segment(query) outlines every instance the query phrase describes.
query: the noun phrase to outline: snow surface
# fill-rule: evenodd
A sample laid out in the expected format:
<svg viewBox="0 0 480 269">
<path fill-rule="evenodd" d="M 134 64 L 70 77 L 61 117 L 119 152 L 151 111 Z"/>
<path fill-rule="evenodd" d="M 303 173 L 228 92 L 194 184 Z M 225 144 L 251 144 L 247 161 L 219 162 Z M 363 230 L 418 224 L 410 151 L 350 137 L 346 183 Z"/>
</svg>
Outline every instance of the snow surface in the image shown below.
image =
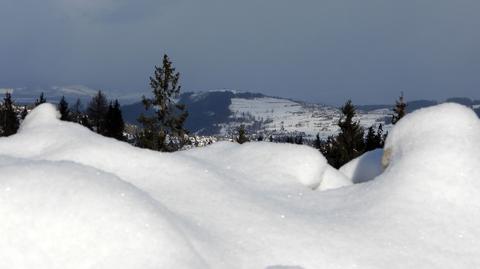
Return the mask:
<svg viewBox="0 0 480 269">
<path fill-rule="evenodd" d="M 360 183 L 368 181 L 373 179 L 379 175 L 383 172 L 382 162 L 382 158 L 384 154 L 383 148 L 367 152 L 342 166 L 339 170 L 343 174 L 354 183 Z"/>
<path fill-rule="evenodd" d="M 18 135 L 0 139 L 0 257 L 0 268 L 297 268 L 480 268 L 480 181 L 480 122 L 471 109 L 456 104 L 445 104 L 420 110 L 407 116 L 395 125 L 386 142 L 389 159 L 388 168 L 374 180 L 328 191 L 315 191 L 314 187 L 348 185 L 348 180 L 328 165 L 318 152 L 304 146 L 252 143 L 241 145 L 222 143 L 201 149 L 175 153 L 159 153 L 132 147 L 127 144 L 99 136 L 76 124 L 59 121 L 53 106 L 45 104 L 35 109 L 26 119 Z"/>
<path fill-rule="evenodd" d="M 263 124 L 261 129 L 268 134 L 302 133 L 312 140 L 318 133 L 323 140 L 329 136 L 337 134 L 339 130 L 338 121 L 341 116 L 341 112 L 338 108 L 322 105 L 305 103 L 282 98 L 272 97 L 260 97 L 258 98 L 232 98 L 229 108 L 232 113 L 231 117 L 237 120 L 222 125 L 221 135 L 226 135 L 237 129 L 240 124 L 244 124 L 249 125 L 255 122 Z M 385 132 L 391 128 L 391 124 L 386 124 L 386 118 L 390 118 L 391 111 L 388 109 L 378 109 L 369 112 L 357 111 L 357 117 L 355 118 L 365 128 L 382 124 Z"/>
</svg>

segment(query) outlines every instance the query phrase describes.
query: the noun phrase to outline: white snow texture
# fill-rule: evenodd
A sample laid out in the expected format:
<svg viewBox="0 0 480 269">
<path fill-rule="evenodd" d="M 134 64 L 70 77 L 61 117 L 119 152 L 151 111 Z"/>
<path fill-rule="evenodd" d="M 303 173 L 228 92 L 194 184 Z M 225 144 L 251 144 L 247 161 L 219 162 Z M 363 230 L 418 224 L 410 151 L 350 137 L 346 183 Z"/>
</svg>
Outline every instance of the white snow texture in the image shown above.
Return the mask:
<svg viewBox="0 0 480 269">
<path fill-rule="evenodd" d="M 127 144 L 97 135 L 79 125 L 58 120 L 58 114 L 51 104 L 43 104 L 31 112 L 16 135 L 0 139 L 0 268 L 117 268 L 297 268 L 480 268 L 480 255 L 480 122 L 472 110 L 456 104 L 445 104 L 420 110 L 408 115 L 396 124 L 387 138 L 388 167 L 382 172 L 379 162 L 381 151 L 368 153 L 340 169 L 345 175 L 329 166 L 317 150 L 303 146 L 268 143 L 218 143 L 205 148 L 173 153 L 160 153 L 133 147 Z"/>
</svg>

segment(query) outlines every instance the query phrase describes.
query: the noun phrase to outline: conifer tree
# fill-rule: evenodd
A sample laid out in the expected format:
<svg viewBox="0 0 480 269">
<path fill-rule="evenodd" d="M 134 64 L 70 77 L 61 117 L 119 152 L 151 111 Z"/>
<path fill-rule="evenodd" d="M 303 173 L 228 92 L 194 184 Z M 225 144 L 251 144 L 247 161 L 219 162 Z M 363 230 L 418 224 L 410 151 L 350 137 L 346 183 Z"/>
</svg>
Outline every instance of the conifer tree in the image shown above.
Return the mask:
<svg viewBox="0 0 480 269">
<path fill-rule="evenodd" d="M 373 126 L 370 126 L 367 131 L 367 134 L 365 138 L 365 151 L 369 151 L 373 150 L 377 148 L 376 135 L 375 131 Z"/>
<path fill-rule="evenodd" d="M 316 138 L 313 144 L 313 147 L 317 149 L 320 149 L 321 147 L 322 141 L 321 141 L 319 133 L 317 133 Z"/>
<path fill-rule="evenodd" d="M 88 115 L 81 115 L 79 119 L 79 123 L 85 127 L 93 131 L 93 128 L 89 120 Z"/>
<path fill-rule="evenodd" d="M 60 119 L 64 121 L 71 121 L 71 117 L 68 103 L 63 95 L 58 105 L 58 111 L 60 112 L 61 116 L 61 118 Z"/>
<path fill-rule="evenodd" d="M 74 122 L 81 123 L 82 121 L 82 116 L 83 118 L 82 111 L 82 107 L 83 107 L 80 99 L 78 97 L 75 103 L 72 108 L 71 115 L 71 117 Z"/>
<path fill-rule="evenodd" d="M 24 120 L 28 114 L 27 106 L 24 106 L 24 107 L 21 113 L 21 119 Z"/>
<path fill-rule="evenodd" d="M 402 91 L 400 98 L 396 101 L 396 104 L 393 110 L 394 113 L 392 117 L 392 124 L 396 124 L 399 120 L 405 116 L 406 112 L 406 108 L 407 104 L 404 101 L 404 96 Z"/>
<path fill-rule="evenodd" d="M 383 130 L 383 126 L 384 125 L 380 124 L 377 129 L 376 131 L 375 131 L 373 126 L 369 127 L 365 139 L 365 151 L 369 151 L 384 147 L 383 146 L 384 140 Z"/>
<path fill-rule="evenodd" d="M 41 104 L 46 103 L 47 100 L 46 99 L 44 95 L 44 91 L 43 93 L 42 91 L 38 99 L 36 99 L 35 103 L 35 107 L 40 105 Z"/>
<path fill-rule="evenodd" d="M 379 124 L 375 137 L 375 141 L 377 146 L 377 148 L 383 148 L 384 144 L 385 135 L 383 133 L 383 125 L 381 124 Z"/>
<path fill-rule="evenodd" d="M 249 142 L 249 138 L 247 136 L 245 127 L 242 123 L 239 128 L 238 130 L 238 134 L 235 140 L 236 140 L 237 143 L 242 144 L 248 142 Z"/>
<path fill-rule="evenodd" d="M 91 124 L 96 132 L 100 134 L 105 134 L 105 116 L 108 110 L 108 104 L 106 96 L 101 92 L 103 91 L 98 91 L 97 95 L 93 97 L 88 106 L 87 111 L 88 118 L 91 122 Z"/>
<path fill-rule="evenodd" d="M 142 100 L 146 110 L 153 108 L 155 111 L 155 115 L 151 117 L 146 116 L 142 114 L 138 121 L 144 126 L 139 138 L 139 146 L 160 151 L 175 151 L 181 148 L 185 143 L 185 135 L 189 132 L 184 128 L 184 124 L 188 116 L 185 105 L 177 103 L 176 100 L 180 94 L 181 87 L 179 83 L 180 75 L 173 66 L 167 55 L 164 55 L 161 67 L 155 66 L 154 76 L 150 77 L 150 84 L 153 94 L 153 98 L 147 98 L 144 96 Z M 167 144 L 167 137 L 169 141 Z"/>
<path fill-rule="evenodd" d="M 335 160 L 334 166 L 338 168 L 349 161 L 357 157 L 363 153 L 365 148 L 364 140 L 363 136 L 364 134 L 363 129 L 360 125 L 358 121 L 353 120 L 356 114 L 355 108 L 349 99 L 341 109 L 343 115 L 337 124 L 340 128 L 340 132 L 337 136 L 333 145 L 333 150 L 337 151 L 331 155 L 337 156 L 339 160 Z"/>
<path fill-rule="evenodd" d="M 125 125 L 120 107 L 118 100 L 114 100 L 116 101 L 114 103 L 110 102 L 105 118 L 105 135 L 109 137 L 112 137 L 118 140 L 124 140 L 124 136 L 123 134 L 125 126 Z"/>
<path fill-rule="evenodd" d="M 13 101 L 10 93 L 8 91 L 5 95 L 3 104 L 2 105 L 0 112 L 1 128 L 1 136 L 8 136 L 12 135 L 16 133 L 19 127 L 19 121 L 17 117 L 17 115 L 14 109 Z"/>
<path fill-rule="evenodd" d="M 338 168 L 342 165 L 340 161 L 340 152 L 337 145 L 336 137 L 333 136 L 329 136 L 326 141 L 321 140 L 320 147 L 320 151 L 325 158 L 327 159 L 328 163 L 334 167 Z"/>
</svg>

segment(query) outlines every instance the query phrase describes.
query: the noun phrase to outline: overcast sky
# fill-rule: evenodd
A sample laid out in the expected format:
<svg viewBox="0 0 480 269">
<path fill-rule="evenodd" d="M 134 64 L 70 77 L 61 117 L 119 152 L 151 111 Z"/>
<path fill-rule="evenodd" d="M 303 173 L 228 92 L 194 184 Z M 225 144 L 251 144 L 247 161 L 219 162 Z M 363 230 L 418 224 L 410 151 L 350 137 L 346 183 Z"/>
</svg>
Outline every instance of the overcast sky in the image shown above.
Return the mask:
<svg viewBox="0 0 480 269">
<path fill-rule="evenodd" d="M 443 99 L 450 96 L 465 96 L 480 99 L 480 0 L 228 0 L 0 0 L 0 87 L 40 87 L 79 84 L 113 93 L 131 94 L 148 90 L 148 78 L 155 64 L 159 64 L 164 53 L 168 54 L 181 74 L 183 90 L 231 89 L 260 92 L 268 94 L 331 104 L 338 104 L 351 97 L 356 103 L 392 103 L 402 90 L 408 99 Z"/>
</svg>

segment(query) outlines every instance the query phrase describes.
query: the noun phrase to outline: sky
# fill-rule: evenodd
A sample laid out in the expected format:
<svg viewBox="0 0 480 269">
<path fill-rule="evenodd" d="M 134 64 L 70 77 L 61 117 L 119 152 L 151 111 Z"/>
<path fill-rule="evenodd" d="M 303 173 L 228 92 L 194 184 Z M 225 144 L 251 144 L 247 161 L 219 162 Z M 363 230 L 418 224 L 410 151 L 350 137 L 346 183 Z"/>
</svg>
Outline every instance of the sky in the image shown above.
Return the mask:
<svg viewBox="0 0 480 269">
<path fill-rule="evenodd" d="M 480 100 L 480 0 L 277 0 L 184 0 L 0 0 L 0 88 L 39 87 L 70 85 L 84 85 L 94 89 L 101 89 L 113 95 L 149 93 L 148 79 L 156 65 L 160 64 L 163 54 L 168 54 L 180 74 L 183 91 L 226 89 L 257 92 L 325 104 L 341 104 L 348 98 L 359 104 L 393 103 L 403 90 L 407 100 L 420 99 L 442 100 L 452 96 L 466 96 Z"/>
</svg>

